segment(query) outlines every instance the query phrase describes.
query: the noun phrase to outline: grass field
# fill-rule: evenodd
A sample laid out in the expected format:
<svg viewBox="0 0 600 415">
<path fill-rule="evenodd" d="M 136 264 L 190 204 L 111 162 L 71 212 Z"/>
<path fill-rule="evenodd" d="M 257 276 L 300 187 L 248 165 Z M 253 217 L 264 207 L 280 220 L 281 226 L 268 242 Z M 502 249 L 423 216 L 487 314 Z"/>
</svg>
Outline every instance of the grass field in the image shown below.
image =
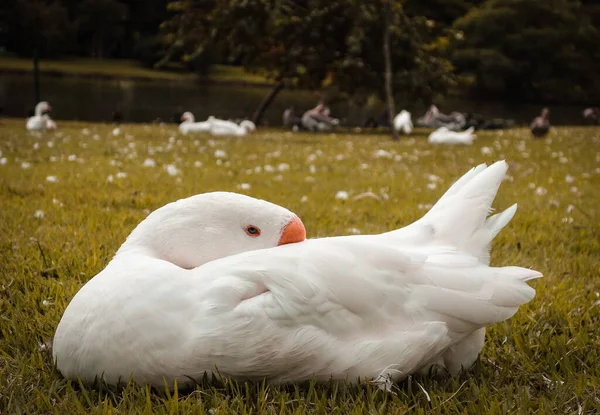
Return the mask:
<svg viewBox="0 0 600 415">
<path fill-rule="evenodd" d="M 592 414 L 600 410 L 600 128 L 566 128 L 553 130 L 548 139 L 533 141 L 526 130 L 482 132 L 472 147 L 433 147 L 427 144 L 424 130 L 395 144 L 387 136 L 358 134 L 312 135 L 266 130 L 244 139 L 178 136 L 176 126 L 124 125 L 116 136 L 111 125 L 58 122 L 60 130 L 34 137 L 25 133 L 24 120 L 0 120 L 0 413 L 102 413 L 317 414 L 408 413 L 459 414 L 553 413 Z M 367 386 L 315 385 L 268 387 L 258 384 L 209 384 L 185 394 L 150 390 L 130 384 L 121 391 L 97 391 L 66 381 L 53 369 L 48 347 L 63 311 L 80 287 L 105 266 L 130 231 L 152 210 L 178 198 L 218 189 L 242 192 L 286 206 L 302 217 L 310 237 L 386 231 L 406 225 L 423 215 L 451 183 L 473 165 L 505 158 L 510 164 L 509 176 L 502 186 L 494 206 L 501 210 L 518 201 L 518 214 L 494 242 L 491 264 L 528 266 L 543 272 L 546 278 L 532 282 L 538 296 L 508 321 L 491 327 L 481 359 L 471 371 L 453 379 L 409 378 L 390 395 Z M 381 199 L 353 197 L 370 190 Z M 346 200 L 336 199 L 338 191 L 349 192 Z"/>
<path fill-rule="evenodd" d="M 58 60 L 40 60 L 39 68 L 42 73 L 53 73 L 66 75 L 101 76 L 120 78 L 135 78 L 151 80 L 192 81 L 198 78 L 195 74 L 183 71 L 155 70 L 143 67 L 140 63 L 132 60 L 107 59 L 103 60 L 80 58 Z M 263 84 L 269 82 L 264 77 L 246 72 L 240 67 L 221 65 L 213 65 L 208 80 L 225 83 L 240 82 L 252 84 Z M 0 71 L 33 71 L 33 60 L 7 56 L 0 56 Z"/>
</svg>

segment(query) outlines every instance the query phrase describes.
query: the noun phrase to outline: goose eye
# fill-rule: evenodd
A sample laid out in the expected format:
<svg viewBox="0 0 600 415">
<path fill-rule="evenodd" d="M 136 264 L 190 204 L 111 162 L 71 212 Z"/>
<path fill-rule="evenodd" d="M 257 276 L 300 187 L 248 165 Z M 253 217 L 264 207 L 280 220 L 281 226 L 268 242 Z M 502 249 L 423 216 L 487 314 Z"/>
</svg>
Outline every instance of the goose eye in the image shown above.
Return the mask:
<svg viewBox="0 0 600 415">
<path fill-rule="evenodd" d="M 250 225 L 245 228 L 245 231 L 249 236 L 254 237 L 258 237 L 261 233 L 260 229 L 258 227 Z"/>
</svg>

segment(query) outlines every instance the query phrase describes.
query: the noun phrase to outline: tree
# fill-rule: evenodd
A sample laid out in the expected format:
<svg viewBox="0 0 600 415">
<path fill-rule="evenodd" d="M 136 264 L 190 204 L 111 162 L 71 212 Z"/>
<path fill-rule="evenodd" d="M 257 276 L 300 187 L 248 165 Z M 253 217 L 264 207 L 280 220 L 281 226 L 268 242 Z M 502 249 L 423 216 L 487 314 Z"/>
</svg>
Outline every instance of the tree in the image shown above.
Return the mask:
<svg viewBox="0 0 600 415">
<path fill-rule="evenodd" d="M 128 12 L 127 6 L 116 0 L 85 0 L 79 4 L 77 11 L 77 17 L 76 21 L 80 39 L 80 46 L 87 51 L 94 57 L 100 59 L 109 56 L 114 49 L 118 47 L 120 42 L 123 42 L 125 33 L 124 26 Z"/>
<path fill-rule="evenodd" d="M 454 28 L 463 33 L 463 39 L 456 42 L 453 60 L 459 71 L 474 76 L 474 92 L 497 98 L 522 99 L 550 102 L 592 101 L 600 98 L 600 87 L 597 69 L 600 65 L 600 32 L 582 8 L 581 2 L 576 0 L 488 0 L 481 6 L 473 9 L 455 23 Z"/>
<path fill-rule="evenodd" d="M 67 9 L 58 2 L 47 3 L 27 0 L 18 0 L 7 5 L 3 16 L 7 26 L 7 43 L 8 49 L 22 56 L 33 56 L 33 51 L 37 49 L 40 57 L 50 58 L 57 57 L 71 52 L 73 47 L 72 39 L 76 37 L 74 27 L 69 18 Z"/>
<path fill-rule="evenodd" d="M 392 86 L 392 69 L 390 45 L 390 39 L 392 8 L 392 0 L 386 0 L 385 15 L 383 45 L 383 49 L 385 64 L 385 85 L 387 104 L 388 118 L 390 121 L 390 126 L 392 133 L 392 138 L 394 141 L 398 140 L 398 132 L 394 125 L 393 120 L 395 113 L 395 109 Z"/>
</svg>

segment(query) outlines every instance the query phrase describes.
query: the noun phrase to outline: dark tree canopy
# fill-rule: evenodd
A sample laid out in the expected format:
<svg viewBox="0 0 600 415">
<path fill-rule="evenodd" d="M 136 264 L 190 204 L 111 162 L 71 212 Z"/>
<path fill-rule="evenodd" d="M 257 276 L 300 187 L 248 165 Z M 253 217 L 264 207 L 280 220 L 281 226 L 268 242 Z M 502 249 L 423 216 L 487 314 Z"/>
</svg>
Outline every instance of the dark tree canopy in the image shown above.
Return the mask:
<svg viewBox="0 0 600 415">
<path fill-rule="evenodd" d="M 17 55 L 31 57 L 36 49 L 42 58 L 81 56 L 100 58 L 132 58 L 149 67 L 166 67 L 176 62 L 193 71 L 206 75 L 214 63 L 241 65 L 286 85 L 307 88 L 331 87 L 350 95 L 374 93 L 382 96 L 384 67 L 382 47 L 385 2 L 381 0 L 65 0 L 5 0 L 0 3 L 0 48 Z M 392 0 L 390 40 L 394 92 L 399 98 L 429 100 L 447 90 L 457 74 L 472 93 L 489 97 L 550 102 L 594 102 L 600 99 L 600 83 L 597 69 L 600 65 L 600 2 L 596 0 Z"/>
</svg>

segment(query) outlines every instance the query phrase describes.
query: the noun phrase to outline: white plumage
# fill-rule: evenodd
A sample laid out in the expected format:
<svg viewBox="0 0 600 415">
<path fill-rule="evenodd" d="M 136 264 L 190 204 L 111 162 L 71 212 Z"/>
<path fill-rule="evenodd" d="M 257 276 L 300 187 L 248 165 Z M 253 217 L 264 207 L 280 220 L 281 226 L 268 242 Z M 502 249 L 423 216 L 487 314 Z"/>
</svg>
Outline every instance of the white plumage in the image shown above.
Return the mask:
<svg viewBox="0 0 600 415">
<path fill-rule="evenodd" d="M 210 132 L 210 124 L 208 120 L 203 122 L 195 122 L 195 116 L 190 112 L 184 112 L 181 117 L 181 122 L 179 126 L 179 130 L 182 134 L 195 133 Z"/>
<path fill-rule="evenodd" d="M 440 127 L 429 135 L 428 139 L 429 143 L 436 144 L 458 144 L 471 145 L 476 136 L 477 135 L 473 134 L 474 128 L 472 127 L 462 132 L 458 132 L 452 131 L 445 127 Z"/>
<path fill-rule="evenodd" d="M 37 104 L 35 108 L 35 112 L 33 116 L 27 119 L 26 125 L 27 131 L 43 131 L 47 129 L 51 129 L 56 128 L 56 125 L 45 112 L 52 110 L 48 102 L 42 101 Z"/>
<path fill-rule="evenodd" d="M 404 134 L 410 134 L 414 127 L 411 118 L 411 113 L 403 109 L 401 112 L 397 114 L 393 121 L 393 123 L 395 130 L 400 132 Z"/>
<path fill-rule="evenodd" d="M 129 378 L 160 387 L 177 381 L 181 385 L 218 369 L 220 373 L 242 380 L 266 378 L 271 383 L 335 379 L 353 381 L 366 376 L 388 389 L 393 382 L 435 363 L 445 366 L 453 374 L 472 365 L 483 346 L 484 327 L 510 318 L 520 306 L 533 298 L 535 291 L 525 282 L 542 274 L 520 267 L 489 267 L 489 246 L 496 233 L 506 225 L 515 213 L 516 205 L 499 214 L 485 219 L 507 168 L 505 161 L 488 167 L 478 166 L 460 178 L 422 219 L 402 229 L 378 235 L 352 236 L 317 239 L 256 251 L 256 241 L 238 232 L 248 221 L 261 220 L 270 230 L 261 247 L 275 246 L 294 214 L 282 208 L 239 195 L 223 194 L 201 195 L 165 206 L 150 215 L 131 234 L 108 266 L 77 293 L 62 317 L 55 336 L 53 354 L 59 370 L 68 378 L 92 382 L 97 375 L 112 385 Z"/>
<path fill-rule="evenodd" d="M 246 120 L 241 121 L 239 125 L 232 121 L 218 119 L 213 117 L 209 117 L 210 131 L 211 134 L 220 136 L 223 135 L 244 136 L 251 132 L 256 131 L 256 126 L 252 121 Z"/>
</svg>

